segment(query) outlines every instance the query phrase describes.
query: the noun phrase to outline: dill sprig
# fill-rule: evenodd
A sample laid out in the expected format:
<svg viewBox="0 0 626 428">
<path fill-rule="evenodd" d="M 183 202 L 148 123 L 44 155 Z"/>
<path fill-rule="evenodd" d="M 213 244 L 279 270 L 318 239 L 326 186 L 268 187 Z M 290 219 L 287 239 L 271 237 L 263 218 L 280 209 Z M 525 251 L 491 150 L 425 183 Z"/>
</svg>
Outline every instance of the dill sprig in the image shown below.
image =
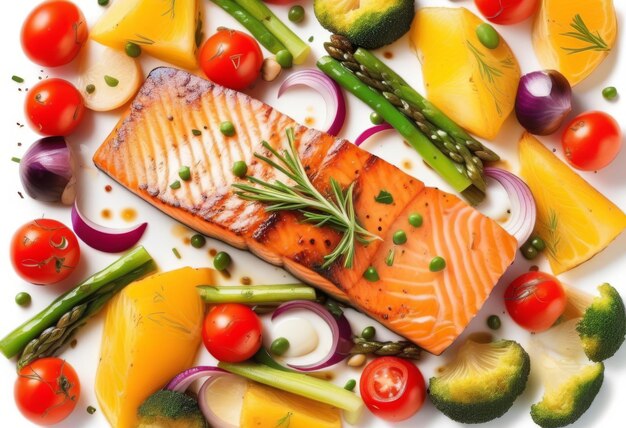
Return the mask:
<svg viewBox="0 0 626 428">
<path fill-rule="evenodd" d="M 295 185 L 288 185 L 278 180 L 273 183 L 266 182 L 251 176 L 247 176 L 248 180 L 255 185 L 241 184 L 233 184 L 237 195 L 243 199 L 262 202 L 268 204 L 265 209 L 270 212 L 275 211 L 294 210 L 299 211 L 307 222 L 314 223 L 317 227 L 328 226 L 344 234 L 340 241 L 330 254 L 326 255 L 322 267 L 326 268 L 342 256 L 345 268 L 352 268 L 355 252 L 355 240 L 364 245 L 381 238 L 359 225 L 355 215 L 353 196 L 354 182 L 344 191 L 335 179 L 330 178 L 330 185 L 332 193 L 329 198 L 321 194 L 311 183 L 299 158 L 295 145 L 295 138 L 293 129 L 289 128 L 286 132 L 289 144 L 289 148 L 280 153 L 269 145 L 265 140 L 261 145 L 275 157 L 276 161 L 255 152 L 255 157 L 266 163 L 282 173 L 295 182 Z"/>
<path fill-rule="evenodd" d="M 589 45 L 579 48 L 573 48 L 563 47 L 562 49 L 568 52 L 568 54 L 573 54 L 591 50 L 600 51 L 609 51 L 610 49 L 597 30 L 595 34 L 592 33 L 583 20 L 580 14 L 576 14 L 573 19 L 570 25 L 575 31 L 561 33 L 561 35 L 573 38 L 587 43 Z"/>
</svg>

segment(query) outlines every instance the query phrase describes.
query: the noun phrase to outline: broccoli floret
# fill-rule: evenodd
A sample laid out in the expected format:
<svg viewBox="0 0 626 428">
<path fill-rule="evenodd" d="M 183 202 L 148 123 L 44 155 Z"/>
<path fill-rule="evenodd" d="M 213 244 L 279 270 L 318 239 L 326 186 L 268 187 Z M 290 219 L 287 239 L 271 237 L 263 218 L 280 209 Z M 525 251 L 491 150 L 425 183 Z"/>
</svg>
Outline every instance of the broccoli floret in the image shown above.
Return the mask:
<svg viewBox="0 0 626 428">
<path fill-rule="evenodd" d="M 604 363 L 589 361 L 582 348 L 581 342 L 576 330 L 578 320 L 574 319 L 560 324 L 534 337 L 531 349 L 533 371 L 537 369 L 544 387 L 544 394 L 541 401 L 531 406 L 531 415 L 536 424 L 544 428 L 554 428 L 561 427 L 574 423 L 588 410 L 600 389 L 604 376 Z"/>
<path fill-rule="evenodd" d="M 429 397 L 436 407 L 449 418 L 462 423 L 483 423 L 499 417 L 507 412 L 515 400 L 525 389 L 530 369 L 530 358 L 524 349 L 516 342 L 508 340 L 500 340 L 489 343 L 478 343 L 468 339 L 462 346 L 452 361 L 441 369 L 440 375 L 430 379 L 429 388 Z"/>
<path fill-rule="evenodd" d="M 160 390 L 147 398 L 138 409 L 138 428 L 208 428 L 208 424 L 199 408 L 197 401 L 193 398 L 185 394 L 167 390 Z"/>
<path fill-rule="evenodd" d="M 626 310 L 622 298 L 616 289 L 607 283 L 598 286 L 599 296 L 594 296 L 571 287 L 567 287 L 568 304 L 565 314 L 567 318 L 580 318 L 576 328 L 580 336 L 584 350 L 589 359 L 595 362 L 603 361 L 615 354 L 623 343 L 626 336 Z"/>
<path fill-rule="evenodd" d="M 314 11 L 318 20 L 323 27 L 332 32 L 346 37 L 357 46 L 369 49 L 375 49 L 393 42 L 409 31 L 415 12 L 414 0 L 314 0 Z"/>
</svg>

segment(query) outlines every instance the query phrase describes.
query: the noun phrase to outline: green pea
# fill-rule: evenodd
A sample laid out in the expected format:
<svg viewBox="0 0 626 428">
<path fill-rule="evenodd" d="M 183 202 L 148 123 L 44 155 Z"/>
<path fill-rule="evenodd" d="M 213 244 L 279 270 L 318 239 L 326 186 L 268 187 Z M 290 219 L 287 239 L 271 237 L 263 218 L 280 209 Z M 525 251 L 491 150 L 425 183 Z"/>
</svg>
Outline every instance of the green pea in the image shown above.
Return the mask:
<svg viewBox="0 0 626 428">
<path fill-rule="evenodd" d="M 191 237 L 190 242 L 193 248 L 202 248 L 206 243 L 206 239 L 203 235 L 199 234 L 195 234 Z"/>
<path fill-rule="evenodd" d="M 272 342 L 270 346 L 270 351 L 274 354 L 279 356 L 284 354 L 288 349 L 290 345 L 289 341 L 285 338 L 283 337 L 279 337 Z"/>
<path fill-rule="evenodd" d="M 608 100 L 612 100 L 616 98 L 618 94 L 618 92 L 616 88 L 612 86 L 608 87 L 606 87 L 602 90 L 602 94 L 604 98 Z"/>
<path fill-rule="evenodd" d="M 361 334 L 361 336 L 363 339 L 370 340 L 374 338 L 376 333 L 375 327 L 372 326 L 368 326 L 364 328 Z"/>
<path fill-rule="evenodd" d="M 247 166 L 246 162 L 239 160 L 241 161 L 236 161 L 233 165 L 232 169 L 232 173 L 236 176 L 240 178 L 242 178 L 246 176 L 248 167 Z"/>
<path fill-rule="evenodd" d="M 292 7 L 291 7 L 288 13 L 288 18 L 291 22 L 298 23 L 302 22 L 305 16 L 305 12 L 304 8 L 300 5 L 296 5 Z"/>
<path fill-rule="evenodd" d="M 430 261 L 429 266 L 429 270 L 432 272 L 437 272 L 442 270 L 446 267 L 446 263 L 445 259 L 439 256 L 436 256 Z"/>
<path fill-rule="evenodd" d="M 19 292 L 15 297 L 15 302 L 20 306 L 24 306 L 29 305 L 32 299 L 30 294 L 26 292 Z"/>
<path fill-rule="evenodd" d="M 344 388 L 345 389 L 349 391 L 353 391 L 356 386 L 356 380 L 354 379 L 350 379 L 345 383 Z"/>
<path fill-rule="evenodd" d="M 220 124 L 220 131 L 223 135 L 228 136 L 234 136 L 236 132 L 235 129 L 234 125 L 229 121 L 225 121 Z"/>
<path fill-rule="evenodd" d="M 476 29 L 476 34 L 479 40 L 483 45 L 489 49 L 494 49 L 498 47 L 500 41 L 500 37 L 496 30 L 490 24 L 486 23 L 481 23 Z"/>
<path fill-rule="evenodd" d="M 402 230 L 397 230 L 393 235 L 393 243 L 397 245 L 401 245 L 407 242 L 407 237 L 406 233 Z"/>
<path fill-rule="evenodd" d="M 85 91 L 89 94 L 91 94 L 95 92 L 96 88 L 94 84 L 88 84 L 85 89 Z"/>
<path fill-rule="evenodd" d="M 109 0 L 98 0 L 98 5 L 103 6 L 107 6 L 109 4 Z"/>
<path fill-rule="evenodd" d="M 538 256 L 538 252 L 536 248 L 532 245 L 524 244 L 521 248 L 522 255 L 528 260 L 532 260 L 536 258 Z"/>
<path fill-rule="evenodd" d="M 118 86 L 119 82 L 120 81 L 116 78 L 108 75 L 104 75 L 104 80 L 107 85 L 111 87 L 115 87 Z"/>
<path fill-rule="evenodd" d="M 384 119 L 376 112 L 372 112 L 370 115 L 370 119 L 371 123 L 375 125 L 379 125 L 383 123 L 384 121 Z"/>
<path fill-rule="evenodd" d="M 221 271 L 225 270 L 229 266 L 231 262 L 231 258 L 229 254 L 225 252 L 218 252 L 214 258 L 213 263 L 216 270 Z"/>
<path fill-rule="evenodd" d="M 141 47 L 137 44 L 132 42 L 127 42 L 125 46 L 125 52 L 129 57 L 136 58 L 140 56 L 142 52 L 142 51 Z"/>
<path fill-rule="evenodd" d="M 181 166 L 179 169 L 178 174 L 181 179 L 185 181 L 187 181 L 191 179 L 191 175 L 190 168 L 187 166 Z"/>
<path fill-rule="evenodd" d="M 530 242 L 531 245 L 538 251 L 543 251 L 546 247 L 545 241 L 541 238 L 537 236 L 533 238 L 532 238 Z"/>
<path fill-rule="evenodd" d="M 500 318 L 496 315 L 492 315 L 487 318 L 487 324 L 490 329 L 494 330 L 498 330 L 501 326 L 501 322 Z"/>
<path fill-rule="evenodd" d="M 423 222 L 423 218 L 421 214 L 415 213 L 413 213 L 409 215 L 408 220 L 409 224 L 414 227 L 418 227 L 422 226 Z"/>
<path fill-rule="evenodd" d="M 179 180 L 175 180 L 177 181 L 172 182 L 169 187 L 174 190 L 179 189 L 181 186 L 181 184 Z"/>
<path fill-rule="evenodd" d="M 283 68 L 291 68 L 293 64 L 293 55 L 287 50 L 285 49 L 278 51 L 275 58 L 277 63 Z"/>
<path fill-rule="evenodd" d="M 372 266 L 371 266 L 366 269 L 366 270 L 363 275 L 366 280 L 371 282 L 375 282 L 379 280 L 380 279 L 376 269 Z"/>
</svg>

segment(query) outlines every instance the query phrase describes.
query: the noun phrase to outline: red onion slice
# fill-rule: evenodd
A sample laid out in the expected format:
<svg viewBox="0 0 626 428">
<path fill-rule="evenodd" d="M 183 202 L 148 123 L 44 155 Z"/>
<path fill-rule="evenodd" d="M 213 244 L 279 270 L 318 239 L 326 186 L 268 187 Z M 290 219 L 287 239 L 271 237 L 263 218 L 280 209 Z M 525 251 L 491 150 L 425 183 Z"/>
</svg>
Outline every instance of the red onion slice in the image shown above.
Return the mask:
<svg viewBox="0 0 626 428">
<path fill-rule="evenodd" d="M 242 381 L 246 383 L 248 382 L 237 376 L 227 372 L 221 373 L 212 376 L 203 383 L 198 392 L 198 404 L 204 416 L 209 423 L 209 426 L 213 428 L 239 428 L 239 423 L 232 423 L 225 420 L 214 412 L 209 403 L 209 399 L 206 396 L 209 389 L 216 380 L 221 377 L 227 376 L 236 380 L 236 378 L 242 379 Z M 243 395 L 235 397 L 231 399 L 241 399 L 241 405 L 243 405 Z M 232 401 L 228 401 L 233 405 Z"/>
<path fill-rule="evenodd" d="M 382 123 L 384 124 L 377 125 L 369 128 L 362 132 L 356 139 L 354 143 L 356 146 L 360 146 L 362 144 L 368 139 L 378 133 L 386 130 L 393 129 L 393 127 L 387 123 Z"/>
<path fill-rule="evenodd" d="M 199 379 L 219 375 L 223 375 L 229 373 L 222 369 L 212 366 L 196 366 L 182 372 L 175 376 L 165 387 L 165 389 L 177 392 L 185 392 L 193 382 Z"/>
<path fill-rule="evenodd" d="M 290 88 L 297 85 L 303 85 L 311 88 L 319 93 L 325 99 L 327 120 L 330 124 L 326 132 L 331 135 L 336 136 L 340 131 L 344 124 L 346 116 L 346 108 L 344 96 L 339 85 L 325 74 L 317 69 L 306 69 L 295 72 L 285 79 L 279 88 L 278 95 L 279 98 Z"/>
<path fill-rule="evenodd" d="M 486 176 L 490 177 L 499 182 L 505 190 L 510 200 L 511 206 L 511 214 L 509 218 L 502 226 L 505 230 L 517 239 L 520 248 L 530 237 L 535 226 L 536 218 L 536 204 L 529 188 L 519 177 L 503 169 L 491 167 L 487 167 L 484 171 Z"/>
<path fill-rule="evenodd" d="M 336 318 L 327 310 L 322 305 L 309 301 L 297 300 L 282 304 L 275 310 L 271 318 L 272 321 L 290 311 L 298 309 L 304 309 L 312 312 L 319 316 L 330 328 L 333 340 L 329 353 L 319 361 L 314 363 L 305 365 L 287 364 L 291 368 L 302 371 L 313 371 L 327 368 L 343 360 L 348 356 L 352 346 L 352 332 L 348 321 L 343 314 L 340 317 Z"/>
<path fill-rule="evenodd" d="M 79 209 L 75 200 L 71 214 L 71 218 L 74 231 L 81 240 L 91 247 L 100 251 L 111 253 L 115 253 L 124 251 L 134 246 L 139 240 L 147 228 L 147 223 L 143 223 L 134 227 L 127 229 L 115 229 L 102 226 L 95 223 L 83 216 Z"/>
</svg>

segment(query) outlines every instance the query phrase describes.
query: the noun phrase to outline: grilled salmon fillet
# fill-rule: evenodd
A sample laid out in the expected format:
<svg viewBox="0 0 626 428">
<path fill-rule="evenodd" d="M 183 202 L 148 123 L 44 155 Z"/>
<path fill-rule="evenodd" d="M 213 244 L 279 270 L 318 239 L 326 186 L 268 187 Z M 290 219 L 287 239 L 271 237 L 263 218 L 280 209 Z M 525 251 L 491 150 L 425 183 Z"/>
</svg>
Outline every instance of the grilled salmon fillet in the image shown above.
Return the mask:
<svg viewBox="0 0 626 428">
<path fill-rule="evenodd" d="M 153 70 L 125 115 L 94 155 L 96 166 L 143 199 L 189 227 L 241 249 L 248 249 L 265 261 L 283 267 L 298 278 L 339 299 L 346 301 L 431 353 L 440 354 L 454 341 L 480 309 L 496 283 L 514 259 L 518 243 L 496 223 L 453 195 L 431 188 L 392 165 L 342 139 L 302 126 L 269 106 L 244 94 L 224 88 L 180 70 L 169 68 Z M 232 163 L 241 159 L 248 164 L 248 174 L 267 181 L 288 181 L 282 173 L 255 158 L 254 153 L 270 154 L 260 143 L 265 140 L 278 151 L 287 147 L 285 130 L 294 128 L 298 154 L 312 182 L 319 191 L 329 193 L 331 177 L 345 187 L 354 183 L 354 204 L 359 224 L 382 238 L 367 245 L 357 244 L 353 268 L 345 268 L 340 260 L 323 269 L 324 256 L 331 252 L 342 236 L 335 230 L 306 223 L 297 212 L 266 212 L 262 204 L 241 199 L 233 193 L 232 184 L 245 181 L 231 174 Z M 169 188 L 183 165 L 190 166 L 193 176 L 178 189 Z M 429 263 L 436 255 L 446 260 L 446 268 L 435 273 L 429 270 Z M 220 122 L 231 121 L 237 130 L 234 136 L 224 136 L 219 129 Z M 409 238 L 404 245 L 393 245 L 392 234 L 401 228 Z M 375 267 L 381 279 L 373 283 L 362 275 L 369 266 Z M 393 196 L 392 204 L 383 204 L 374 200 L 383 189 Z M 421 227 L 409 226 L 408 216 L 418 212 L 424 219 Z M 394 255 L 392 266 L 385 263 L 391 251 Z"/>
</svg>

